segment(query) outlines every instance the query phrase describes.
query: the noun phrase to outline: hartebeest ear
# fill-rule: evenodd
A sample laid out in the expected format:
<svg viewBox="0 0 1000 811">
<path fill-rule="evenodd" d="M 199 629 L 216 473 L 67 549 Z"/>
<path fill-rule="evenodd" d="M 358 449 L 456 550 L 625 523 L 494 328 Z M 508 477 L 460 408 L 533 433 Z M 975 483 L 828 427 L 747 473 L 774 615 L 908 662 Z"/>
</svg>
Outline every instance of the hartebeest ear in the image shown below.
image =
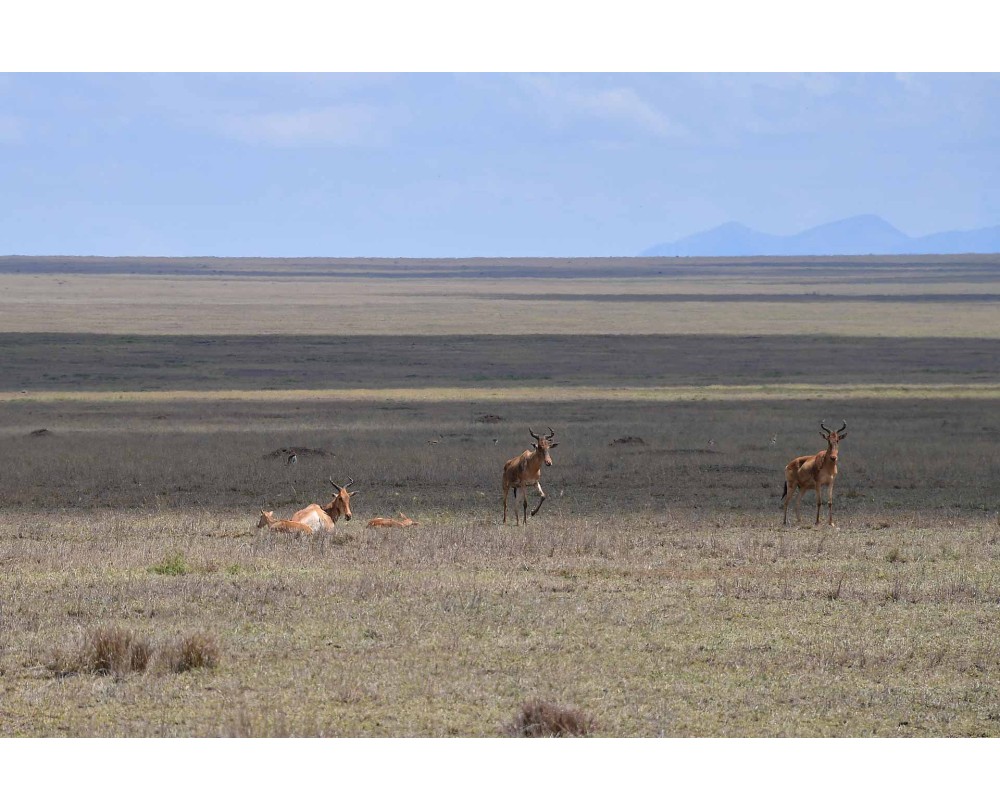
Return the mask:
<svg viewBox="0 0 1000 811">
<path fill-rule="evenodd" d="M 352 491 L 347 494 L 352 497 L 356 495 L 359 491 Z"/>
<path fill-rule="evenodd" d="M 847 434 L 846 430 L 841 432 L 838 432 L 838 440 L 842 440 Z"/>
<path fill-rule="evenodd" d="M 552 448 L 557 447 L 559 443 L 551 443 L 549 447 Z"/>
</svg>

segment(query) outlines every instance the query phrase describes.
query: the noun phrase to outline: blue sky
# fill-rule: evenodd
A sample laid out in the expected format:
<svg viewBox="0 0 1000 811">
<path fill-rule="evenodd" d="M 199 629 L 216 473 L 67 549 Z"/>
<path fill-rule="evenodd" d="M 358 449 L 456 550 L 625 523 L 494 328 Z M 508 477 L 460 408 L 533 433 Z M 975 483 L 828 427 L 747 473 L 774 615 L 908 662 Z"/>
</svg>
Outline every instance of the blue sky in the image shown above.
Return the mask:
<svg viewBox="0 0 1000 811">
<path fill-rule="evenodd" d="M 1000 74 L 38 74 L 0 73 L 0 254 L 352 256 L 632 256 L 648 246 L 735 220 L 760 230 L 783 234 L 861 213 L 879 214 L 910 235 L 1000 225 Z"/>
</svg>

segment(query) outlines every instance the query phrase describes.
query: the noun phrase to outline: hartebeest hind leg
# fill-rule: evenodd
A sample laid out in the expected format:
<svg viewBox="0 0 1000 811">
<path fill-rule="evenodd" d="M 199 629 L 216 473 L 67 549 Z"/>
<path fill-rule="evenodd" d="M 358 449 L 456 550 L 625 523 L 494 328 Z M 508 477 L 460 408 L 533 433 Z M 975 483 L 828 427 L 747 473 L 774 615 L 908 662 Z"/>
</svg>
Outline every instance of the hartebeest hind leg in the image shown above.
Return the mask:
<svg viewBox="0 0 1000 811">
<path fill-rule="evenodd" d="M 787 518 L 788 507 L 790 502 L 794 508 L 796 516 L 796 520 L 799 525 L 802 523 L 799 508 L 802 496 L 802 490 L 795 481 L 790 482 L 786 482 L 786 490 L 783 503 L 784 509 L 784 516 L 783 525 L 787 526 L 788 523 Z"/>
<path fill-rule="evenodd" d="M 531 513 L 532 518 L 537 514 L 546 498 L 546 496 L 539 482 L 537 482 L 536 486 L 540 495 L 540 500 L 538 504 Z"/>
<path fill-rule="evenodd" d="M 802 522 L 800 510 L 801 501 L 805 491 L 800 487 L 796 491 L 796 498 L 793 506 L 795 511 L 797 524 L 801 527 Z"/>
</svg>

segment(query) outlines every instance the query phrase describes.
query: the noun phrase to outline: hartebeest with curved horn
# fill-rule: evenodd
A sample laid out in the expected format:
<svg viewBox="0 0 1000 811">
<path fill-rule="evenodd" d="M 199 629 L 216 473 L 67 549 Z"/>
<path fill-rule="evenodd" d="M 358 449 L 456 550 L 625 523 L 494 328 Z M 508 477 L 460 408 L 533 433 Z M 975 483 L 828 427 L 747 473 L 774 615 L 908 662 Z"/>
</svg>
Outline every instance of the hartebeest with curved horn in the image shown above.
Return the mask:
<svg viewBox="0 0 1000 811">
<path fill-rule="evenodd" d="M 354 481 L 353 476 L 343 488 L 334 482 L 331 476 L 330 483 L 336 491 L 328 504 L 321 506 L 317 504 L 311 504 L 292 515 L 292 520 L 304 523 L 310 526 L 313 530 L 332 531 L 337 521 L 342 516 L 349 522 L 352 518 L 349 499 L 359 491 L 347 491 Z"/>
<path fill-rule="evenodd" d="M 846 435 L 846 420 L 840 429 L 831 432 L 821 420 L 821 435 L 827 440 L 828 448 L 814 455 L 798 457 L 789 462 L 785 469 L 785 488 L 783 493 L 784 525 L 787 525 L 787 515 L 788 505 L 798 489 L 798 498 L 795 504 L 796 519 L 801 523 L 799 508 L 803 492 L 807 489 L 815 489 L 817 508 L 815 524 L 819 524 L 821 505 L 821 487 L 825 484 L 828 488 L 829 524 L 833 527 L 833 496 L 834 480 L 838 473 L 837 464 L 839 453 L 839 443 Z"/>
<path fill-rule="evenodd" d="M 551 442 L 555 432 L 549 427 L 549 434 L 542 438 L 529 429 L 530 435 L 536 440 L 531 449 L 526 450 L 517 457 L 509 460 L 504 465 L 502 481 L 503 497 L 503 523 L 507 521 L 507 510 L 508 492 L 512 487 L 514 492 L 514 511 L 516 524 L 518 523 L 517 506 L 517 490 L 522 489 L 523 512 L 525 525 L 527 517 L 527 487 L 532 485 L 536 486 L 540 495 L 540 501 L 531 513 L 534 517 L 540 509 L 546 497 L 540 483 L 541 467 L 543 463 L 547 466 L 551 466 L 552 462 L 549 451 L 559 444 Z"/>
</svg>

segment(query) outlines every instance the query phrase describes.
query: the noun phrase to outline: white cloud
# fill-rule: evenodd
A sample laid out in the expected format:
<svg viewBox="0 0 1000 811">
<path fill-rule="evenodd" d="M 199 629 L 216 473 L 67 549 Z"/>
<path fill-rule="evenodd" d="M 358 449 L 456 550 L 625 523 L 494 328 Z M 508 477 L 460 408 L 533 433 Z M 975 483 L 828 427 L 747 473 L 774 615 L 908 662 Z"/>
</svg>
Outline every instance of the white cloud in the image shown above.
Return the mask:
<svg viewBox="0 0 1000 811">
<path fill-rule="evenodd" d="M 632 88 L 618 87 L 589 93 L 577 93 L 570 96 L 568 101 L 582 112 L 607 120 L 624 122 L 659 136 L 671 137 L 683 134 L 684 130 L 640 97 Z"/>
<path fill-rule="evenodd" d="M 384 142 L 390 129 L 389 118 L 378 107 L 362 104 L 344 104 L 319 108 L 281 112 L 229 114 L 215 119 L 213 128 L 225 135 L 250 144 L 280 147 L 294 147 L 312 145 L 355 146 Z"/>
<path fill-rule="evenodd" d="M 619 86 L 604 88 L 585 88 L 578 85 L 574 86 L 560 77 L 544 76 L 525 76 L 522 83 L 537 99 L 543 106 L 543 112 L 553 125 L 560 126 L 573 119 L 596 119 L 625 126 L 660 137 L 681 137 L 687 134 L 686 129 L 674 122 L 666 115 L 640 96 L 633 87 Z"/>
</svg>

